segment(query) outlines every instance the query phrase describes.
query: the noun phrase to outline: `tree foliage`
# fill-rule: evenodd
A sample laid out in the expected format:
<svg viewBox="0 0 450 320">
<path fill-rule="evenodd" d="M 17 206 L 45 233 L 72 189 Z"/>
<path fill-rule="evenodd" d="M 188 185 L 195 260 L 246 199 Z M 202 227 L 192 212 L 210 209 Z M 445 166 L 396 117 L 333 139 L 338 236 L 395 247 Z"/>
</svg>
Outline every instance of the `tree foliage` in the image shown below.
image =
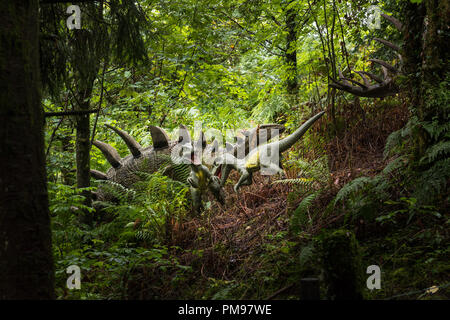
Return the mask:
<svg viewBox="0 0 450 320">
<path fill-rule="evenodd" d="M 272 122 L 283 124 L 290 133 L 312 114 L 326 110 L 325 120 L 309 131 L 301 142 L 283 155 L 282 165 L 287 177 L 259 182 L 240 198 L 229 194 L 231 201 L 223 208 L 209 200 L 203 215 L 197 219 L 189 216 L 188 188 L 156 171 L 132 189 L 108 182 L 95 181 L 92 187 L 76 185 L 73 173 L 77 170 L 75 133 L 80 117 L 67 115 L 46 118 L 47 164 L 59 298 L 264 298 L 300 277 L 320 274 L 316 242 L 320 229 L 356 231 L 356 238 L 362 242 L 364 264 L 388 257 L 386 269 L 394 288 L 365 296 L 379 298 L 409 288 L 396 261 L 403 266 L 409 254 L 422 250 L 420 260 L 410 273 L 425 268 L 427 259 L 435 261 L 435 280 L 443 280 L 449 271 L 439 254 L 446 251 L 442 244 L 449 234 L 442 226 L 448 224 L 449 143 L 448 62 L 444 39 L 448 39 L 448 30 L 442 27 L 446 18 L 436 12 L 449 9 L 432 0 L 405 4 L 398 1 L 239 0 L 225 1 L 160 0 L 126 1 L 107 0 L 81 5 L 83 30 L 66 30 L 64 16 L 65 4 L 41 6 L 41 63 L 44 86 L 43 108 L 47 112 L 87 109 L 96 111 L 88 119 L 88 140 L 99 139 L 116 148 L 122 157 L 130 154 L 124 142 L 103 125 L 108 124 L 125 130 L 143 146 L 153 145 L 148 125 L 164 127 L 175 141 L 180 123 L 192 129 L 195 121 L 201 121 L 204 127 L 219 130 L 249 128 Z M 381 77 L 382 68 L 370 64 L 371 57 L 404 66 L 405 73 L 394 77 L 401 89 L 398 94 L 379 99 L 357 97 L 329 86 L 342 73 L 351 83 L 362 80 L 352 70 L 370 71 Z M 88 285 L 76 293 L 63 289 L 64 274 L 61 270 L 68 264 L 80 264 L 83 272 L 89 271 Z M 404 35 L 384 20 L 377 29 L 370 26 L 368 13 L 371 4 L 403 21 L 405 29 Z M 103 210 L 95 212 L 85 200 L 100 185 L 115 194 L 116 202 L 101 203 Z M 105 172 L 110 166 L 98 149 L 90 150 L 89 167 Z M 388 39 L 402 48 L 402 59 L 375 41 L 374 37 Z M 249 249 L 255 238 L 262 243 L 252 254 L 236 262 L 237 249 Z M 267 211 L 277 212 L 260 226 L 252 223 L 267 212 L 258 206 L 267 201 Z M 210 277 L 204 275 L 198 286 L 189 286 L 205 265 L 211 266 Z M 89 227 L 76 219 L 84 211 L 92 212 L 93 222 Z M 417 276 L 413 286 L 426 286 L 431 279 Z M 398 243 L 413 240 L 398 257 Z M 221 228 L 214 228 L 215 216 L 220 215 Z M 138 284 L 143 281 L 154 284 L 140 290 Z M 424 17 L 427 13 L 430 29 L 424 28 Z M 254 279 L 248 279 L 249 270 L 254 270 Z M 438 46 L 440 56 L 431 51 Z"/>
</svg>

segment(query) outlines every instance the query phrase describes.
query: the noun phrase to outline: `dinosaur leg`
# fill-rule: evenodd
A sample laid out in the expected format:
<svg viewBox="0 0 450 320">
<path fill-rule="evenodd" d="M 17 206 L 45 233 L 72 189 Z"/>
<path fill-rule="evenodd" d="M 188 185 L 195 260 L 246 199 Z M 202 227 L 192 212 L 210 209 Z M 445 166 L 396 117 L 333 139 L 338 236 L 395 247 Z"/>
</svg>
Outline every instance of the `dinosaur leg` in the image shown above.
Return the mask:
<svg viewBox="0 0 450 320">
<path fill-rule="evenodd" d="M 234 187 L 234 191 L 237 192 L 238 192 L 239 187 L 242 185 L 250 185 L 252 182 L 252 174 L 246 170 L 241 170 L 241 175 L 239 180 L 235 186 Z"/>
<path fill-rule="evenodd" d="M 284 170 L 282 163 L 283 161 L 283 157 L 281 153 L 280 152 L 279 159 L 279 167 Z"/>
<path fill-rule="evenodd" d="M 194 189 L 195 189 L 199 188 L 198 182 L 198 178 L 197 180 L 196 178 L 191 176 L 192 177 L 188 177 L 187 180 L 188 184 Z"/>
<path fill-rule="evenodd" d="M 224 186 L 229 175 L 231 171 L 231 166 L 224 164 L 223 166 L 223 170 L 221 180 L 221 184 L 222 188 Z"/>
<path fill-rule="evenodd" d="M 201 195 L 200 190 L 192 187 L 190 189 L 191 193 L 193 208 L 194 213 L 198 214 L 201 212 L 202 206 L 201 199 Z"/>
<path fill-rule="evenodd" d="M 281 173 L 279 174 L 284 178 L 286 178 L 286 173 L 282 164 L 283 160 L 282 162 L 283 158 L 281 154 L 280 153 L 279 160 L 279 165 L 280 171 L 277 173 Z"/>
<path fill-rule="evenodd" d="M 240 186 L 247 186 L 252 184 L 252 175 L 253 175 L 250 171 L 248 178 L 240 184 L 242 185 Z"/>
<path fill-rule="evenodd" d="M 266 168 L 269 170 L 270 170 L 276 174 L 283 174 L 284 172 L 284 170 L 279 166 L 275 164 L 272 164 L 272 163 Z"/>
</svg>

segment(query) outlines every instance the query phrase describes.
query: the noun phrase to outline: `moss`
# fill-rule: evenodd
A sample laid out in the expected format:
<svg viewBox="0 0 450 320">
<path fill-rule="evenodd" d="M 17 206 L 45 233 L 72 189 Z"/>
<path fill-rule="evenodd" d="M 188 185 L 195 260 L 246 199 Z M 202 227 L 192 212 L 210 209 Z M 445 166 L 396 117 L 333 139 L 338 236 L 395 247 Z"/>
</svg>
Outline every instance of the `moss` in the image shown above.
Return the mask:
<svg viewBox="0 0 450 320">
<path fill-rule="evenodd" d="M 328 298 L 337 300 L 348 299 L 357 300 L 362 298 L 362 277 L 361 258 L 357 241 L 353 233 L 347 230 L 341 229 L 333 232 L 326 232 L 320 236 L 321 251 L 321 255 L 326 283 L 328 287 Z"/>
</svg>

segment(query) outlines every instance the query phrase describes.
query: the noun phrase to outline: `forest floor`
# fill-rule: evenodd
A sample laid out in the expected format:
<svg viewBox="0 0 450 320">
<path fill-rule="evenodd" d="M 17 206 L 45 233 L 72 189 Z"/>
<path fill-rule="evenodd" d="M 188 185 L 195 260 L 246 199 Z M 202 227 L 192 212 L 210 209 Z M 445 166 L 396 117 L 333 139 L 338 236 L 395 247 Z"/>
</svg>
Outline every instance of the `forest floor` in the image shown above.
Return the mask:
<svg viewBox="0 0 450 320">
<path fill-rule="evenodd" d="M 343 228 L 354 232 L 359 243 L 363 269 L 370 265 L 380 265 L 382 272 L 382 289 L 372 291 L 364 289 L 365 299 L 384 299 L 406 293 L 401 299 L 432 298 L 450 298 L 449 288 L 441 288 L 431 294 L 420 290 L 448 282 L 450 271 L 448 265 L 448 232 L 442 231 L 441 226 L 431 227 L 419 219 L 416 223 L 387 227 L 362 218 L 350 222 L 347 212 L 329 205 L 345 184 L 360 176 L 373 177 L 380 173 L 390 160 L 383 157 L 384 145 L 389 134 L 403 126 L 408 115 L 405 106 L 385 106 L 380 103 L 376 118 L 352 123 L 351 117 L 343 126 L 346 130 L 324 145 L 305 150 L 293 149 L 292 154 L 302 154 L 302 158 L 314 160 L 325 152 L 328 160 L 329 176 L 319 196 L 315 198 L 303 221 L 300 232 L 292 232 L 291 227 L 292 214 L 304 198 L 295 185 L 271 183 L 280 178 L 256 174 L 252 185 L 241 188 L 239 195 L 233 191 L 233 183 L 238 177 L 236 173 L 232 174 L 225 187 L 227 202 L 223 207 L 212 200 L 208 209 L 200 216 L 187 216 L 180 220 L 171 222 L 171 233 L 164 246 L 158 248 L 151 244 L 139 243 L 137 249 L 122 248 L 123 252 L 117 255 L 117 242 L 93 239 L 81 255 L 85 256 L 93 255 L 91 262 L 87 262 L 91 277 L 86 279 L 96 285 L 87 289 L 100 292 L 87 298 L 99 298 L 106 296 L 129 299 L 298 299 L 300 278 L 316 276 L 321 280 L 321 294 L 325 298 L 327 289 L 323 277 L 323 269 L 315 248 L 317 237 L 325 230 L 337 230 Z M 112 279 L 102 275 L 105 270 L 110 272 L 115 269 L 104 261 L 98 261 L 99 257 L 106 254 L 116 264 L 121 265 L 119 275 L 112 284 Z M 105 229 L 100 226 L 97 234 L 88 237 L 106 239 Z M 326 135 L 327 128 L 320 125 L 314 129 L 318 136 Z M 148 264 L 144 261 L 139 252 L 149 253 L 152 249 Z M 288 178 L 296 178 L 299 173 L 286 170 Z M 59 296 L 70 299 L 72 293 L 66 290 Z M 447 234 L 440 243 L 436 242 L 436 235 Z M 105 254 L 104 244 L 112 252 Z M 135 260 L 131 260 L 131 254 L 136 254 Z M 108 292 L 108 288 L 114 288 L 114 292 Z M 92 252 L 93 247 L 98 247 L 97 251 Z"/>
<path fill-rule="evenodd" d="M 178 259 L 181 264 L 193 267 L 192 276 L 180 286 L 160 288 L 158 296 L 162 298 L 231 299 L 271 299 L 275 298 L 298 299 L 300 278 L 310 276 L 322 276 L 318 261 L 310 251 L 314 239 L 322 230 L 338 228 L 345 224 L 345 214 L 339 211 L 329 214 L 324 214 L 330 202 L 347 182 L 361 176 L 374 176 L 381 172 L 390 159 L 383 159 L 383 150 L 387 136 L 404 125 L 406 117 L 406 108 L 399 106 L 378 114 L 380 118 L 360 123 L 328 143 L 326 147 L 329 161 L 330 177 L 327 189 L 313 202 L 314 209 L 309 212 L 308 220 L 300 234 L 294 235 L 289 230 L 290 216 L 302 199 L 297 198 L 292 186 L 269 183 L 277 178 L 255 175 L 253 185 L 241 189 L 239 195 L 233 191 L 231 182 L 225 186 L 228 197 L 226 206 L 215 204 L 203 215 L 175 225 L 172 236 L 172 245 L 180 249 Z M 351 226 L 356 235 L 363 253 L 363 263 L 380 265 L 383 270 L 383 289 L 376 292 L 366 292 L 369 298 L 387 298 L 396 294 L 443 284 L 448 274 L 445 257 L 440 257 L 433 251 L 426 255 L 420 243 L 408 244 L 406 239 L 416 230 L 414 226 L 395 230 L 386 230 L 361 219 Z M 440 291 L 431 298 L 449 298 L 449 288 Z M 426 261 L 411 261 L 411 255 L 417 257 L 417 253 L 427 257 Z M 234 173 L 229 179 L 236 181 L 238 177 Z M 419 293 L 402 298 L 417 298 Z M 407 279 L 414 274 L 414 282 Z M 311 157 L 317 156 L 313 149 Z M 324 294 L 327 288 L 320 288 Z M 432 268 L 433 261 L 438 267 Z M 138 294 L 138 298 L 146 298 Z"/>
</svg>

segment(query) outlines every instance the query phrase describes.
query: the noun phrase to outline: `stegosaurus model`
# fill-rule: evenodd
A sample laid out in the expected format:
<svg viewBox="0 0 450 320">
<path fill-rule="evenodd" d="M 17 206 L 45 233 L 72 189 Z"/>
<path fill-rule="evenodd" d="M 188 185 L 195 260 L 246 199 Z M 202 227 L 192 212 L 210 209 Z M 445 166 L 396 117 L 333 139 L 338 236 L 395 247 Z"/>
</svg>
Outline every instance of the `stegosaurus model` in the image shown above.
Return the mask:
<svg viewBox="0 0 450 320">
<path fill-rule="evenodd" d="M 259 160 L 260 148 L 265 145 L 270 148 L 277 147 L 281 153 L 292 146 L 323 113 L 323 111 L 309 120 L 291 135 L 281 140 L 265 144 L 264 142 L 268 141 L 284 131 L 284 127 L 276 124 L 261 125 L 253 129 L 243 132 L 243 138 L 236 138 L 236 145 L 227 143 L 226 148 L 223 148 L 215 141 L 207 146 L 205 136 L 202 132 L 198 141 L 192 141 L 186 126 L 181 125 L 179 131 L 179 137 L 177 141 L 171 141 L 168 135 L 163 129 L 156 126 L 149 126 L 154 146 L 143 147 L 125 131 L 106 125 L 121 137 L 132 154 L 122 158 L 114 147 L 106 143 L 96 140 L 92 142 L 103 154 L 107 160 L 111 164 L 111 168 L 105 173 L 95 170 L 91 170 L 91 176 L 98 180 L 105 180 L 122 185 L 127 188 L 132 188 L 134 184 L 142 179 L 141 173 L 153 173 L 164 168 L 163 174 L 174 180 L 182 182 L 189 186 L 192 198 L 192 205 L 195 212 L 200 212 L 202 208 L 202 198 L 210 191 L 219 203 L 224 204 L 225 196 L 223 186 L 231 169 L 236 169 L 241 174 L 241 178 L 235 188 L 236 192 L 240 185 L 248 185 L 252 183 L 251 174 L 260 168 Z M 216 165 L 212 169 L 197 159 L 197 150 L 201 150 L 200 160 L 204 152 L 214 156 L 212 163 Z M 96 199 L 102 201 L 113 200 L 113 196 L 100 186 L 96 194 Z M 274 167 L 278 168 L 279 164 L 275 162 Z M 261 135 L 265 138 L 260 143 Z"/>
<path fill-rule="evenodd" d="M 150 131 L 153 142 L 153 146 L 144 148 L 126 132 L 106 124 L 106 126 L 114 131 L 123 139 L 131 153 L 122 159 L 115 148 L 108 144 L 97 140 L 93 141 L 93 145 L 100 150 L 112 167 L 105 173 L 95 170 L 91 170 L 91 176 L 98 180 L 107 180 L 121 185 L 127 188 L 132 188 L 134 184 L 143 178 L 139 173 L 154 173 L 164 167 L 164 174 L 174 180 L 189 184 L 193 200 L 193 206 L 196 212 L 201 209 L 201 197 L 208 190 L 212 192 L 218 202 L 224 203 L 225 199 L 224 193 L 220 185 L 220 181 L 215 177 L 210 174 L 208 168 L 202 164 L 196 164 L 191 161 L 180 161 L 177 163 L 172 162 L 172 155 L 177 152 L 173 149 L 182 147 L 187 144 L 190 148 L 191 143 L 188 131 L 184 126 L 180 126 L 180 138 L 176 141 L 171 141 L 164 130 L 155 126 L 150 126 Z M 104 201 L 113 200 L 112 196 L 100 186 L 96 194 L 96 200 Z M 204 136 L 200 144 L 204 145 Z"/>
</svg>

